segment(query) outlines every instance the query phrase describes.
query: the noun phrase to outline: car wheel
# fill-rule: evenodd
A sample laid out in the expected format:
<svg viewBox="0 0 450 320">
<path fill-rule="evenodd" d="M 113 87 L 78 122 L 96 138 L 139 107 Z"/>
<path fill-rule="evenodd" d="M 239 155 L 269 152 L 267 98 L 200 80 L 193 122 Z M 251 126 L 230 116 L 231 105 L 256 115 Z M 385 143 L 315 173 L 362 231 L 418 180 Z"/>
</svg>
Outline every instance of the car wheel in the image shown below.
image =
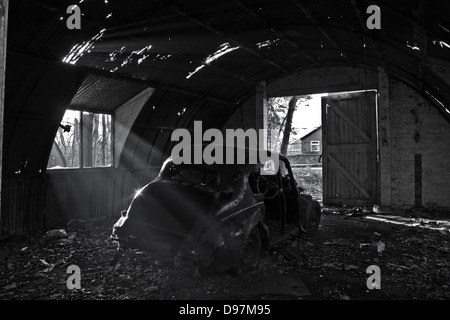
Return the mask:
<svg viewBox="0 0 450 320">
<path fill-rule="evenodd" d="M 256 269 L 258 266 L 261 254 L 262 248 L 262 240 L 261 233 L 257 225 L 251 231 L 246 240 L 243 248 L 242 253 L 241 264 L 240 269 L 244 271 Z"/>
<path fill-rule="evenodd" d="M 308 216 L 307 223 L 307 232 L 311 234 L 317 232 L 318 228 L 320 224 L 321 216 L 321 208 L 319 203 L 318 202 L 314 202 L 312 209 Z"/>
</svg>

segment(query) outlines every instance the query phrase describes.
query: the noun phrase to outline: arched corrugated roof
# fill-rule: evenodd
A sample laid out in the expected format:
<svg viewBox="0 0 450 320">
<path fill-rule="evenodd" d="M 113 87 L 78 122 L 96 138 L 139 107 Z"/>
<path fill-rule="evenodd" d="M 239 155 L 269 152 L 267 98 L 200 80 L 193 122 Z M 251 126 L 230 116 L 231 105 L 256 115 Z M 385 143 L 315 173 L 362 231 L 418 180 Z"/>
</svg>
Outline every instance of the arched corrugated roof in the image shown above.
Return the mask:
<svg viewBox="0 0 450 320">
<path fill-rule="evenodd" d="M 431 56 L 448 62 L 450 55 L 450 6 L 447 1 L 403 0 L 396 1 L 332 0 L 288 0 L 152 1 L 86 0 L 77 2 L 83 13 L 80 30 L 68 30 L 66 26 L 67 8 L 73 1 L 49 0 L 10 1 L 7 67 L 5 139 L 5 172 L 10 173 L 27 163 L 25 169 L 34 172 L 45 169 L 53 138 L 66 107 L 112 112 L 148 86 L 156 89 L 139 116 L 125 147 L 128 151 L 123 155 L 122 164 L 135 166 L 160 163 L 170 150 L 170 130 L 176 127 L 191 127 L 194 120 L 202 120 L 205 127 L 221 126 L 238 106 L 254 92 L 256 85 L 263 80 L 270 81 L 301 70 L 332 65 L 372 68 L 383 67 L 390 76 L 407 84 L 425 96 L 450 120 L 450 84 L 426 66 L 426 59 Z M 377 4 L 381 9 L 381 30 L 367 30 L 367 6 Z"/>
</svg>

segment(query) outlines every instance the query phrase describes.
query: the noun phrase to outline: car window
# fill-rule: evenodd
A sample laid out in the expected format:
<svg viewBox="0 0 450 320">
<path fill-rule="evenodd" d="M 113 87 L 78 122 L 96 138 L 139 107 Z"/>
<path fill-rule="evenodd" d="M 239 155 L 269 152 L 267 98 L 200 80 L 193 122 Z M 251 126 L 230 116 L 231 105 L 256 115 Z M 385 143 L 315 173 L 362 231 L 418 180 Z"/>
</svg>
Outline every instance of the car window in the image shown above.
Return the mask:
<svg viewBox="0 0 450 320">
<path fill-rule="evenodd" d="M 220 183 L 221 179 L 220 173 L 211 167 L 203 165 L 183 164 L 177 165 L 172 162 L 168 162 L 161 172 L 161 177 L 168 179 L 206 188 L 212 191 L 216 190 Z"/>
<path fill-rule="evenodd" d="M 289 175 L 289 173 L 288 169 L 285 164 L 284 161 L 280 161 L 279 166 L 280 174 L 283 176 Z"/>
</svg>

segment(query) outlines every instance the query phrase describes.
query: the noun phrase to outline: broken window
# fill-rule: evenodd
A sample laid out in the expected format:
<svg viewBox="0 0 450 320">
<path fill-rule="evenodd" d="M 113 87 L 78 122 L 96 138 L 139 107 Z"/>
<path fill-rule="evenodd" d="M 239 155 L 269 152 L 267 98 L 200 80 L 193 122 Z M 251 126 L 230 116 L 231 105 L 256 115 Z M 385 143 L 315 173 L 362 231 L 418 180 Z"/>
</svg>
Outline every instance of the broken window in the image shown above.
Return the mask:
<svg viewBox="0 0 450 320">
<path fill-rule="evenodd" d="M 104 114 L 71 110 L 67 110 L 59 127 L 54 140 L 47 167 L 48 169 L 69 168 L 109 167 L 113 164 L 112 143 L 112 116 L 109 114 Z"/>
<path fill-rule="evenodd" d="M 311 141 L 310 144 L 310 151 L 313 152 L 320 152 L 320 141 Z"/>
</svg>

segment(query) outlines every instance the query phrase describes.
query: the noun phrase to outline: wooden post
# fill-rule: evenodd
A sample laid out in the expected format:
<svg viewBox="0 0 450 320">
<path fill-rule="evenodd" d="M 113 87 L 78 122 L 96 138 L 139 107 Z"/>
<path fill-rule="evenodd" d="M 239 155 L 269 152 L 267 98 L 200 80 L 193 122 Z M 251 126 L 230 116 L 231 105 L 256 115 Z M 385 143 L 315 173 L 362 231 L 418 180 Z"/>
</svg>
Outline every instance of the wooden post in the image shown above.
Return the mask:
<svg viewBox="0 0 450 320">
<path fill-rule="evenodd" d="M 0 228 L 2 224 L 1 205 L 1 196 L 2 192 L 1 188 L 2 180 L 2 171 L 3 167 L 2 163 L 3 153 L 3 137 L 4 119 L 5 81 L 6 59 L 7 30 L 8 12 L 8 0 L 0 0 Z"/>
<path fill-rule="evenodd" d="M 378 134 L 379 156 L 379 177 L 380 181 L 379 194 L 380 204 L 384 206 L 391 206 L 391 141 L 390 134 L 391 136 L 390 103 L 389 82 L 389 78 L 385 70 L 381 66 L 378 70 L 379 83 L 378 86 L 379 99 L 378 97 Z"/>
<path fill-rule="evenodd" d="M 256 87 L 255 100 L 256 103 L 255 108 L 255 130 L 263 129 L 267 129 L 267 103 L 266 84 L 264 80 Z M 267 134 L 271 134 L 266 132 L 265 131 L 264 137 L 258 139 L 265 139 L 267 142 Z"/>
</svg>

